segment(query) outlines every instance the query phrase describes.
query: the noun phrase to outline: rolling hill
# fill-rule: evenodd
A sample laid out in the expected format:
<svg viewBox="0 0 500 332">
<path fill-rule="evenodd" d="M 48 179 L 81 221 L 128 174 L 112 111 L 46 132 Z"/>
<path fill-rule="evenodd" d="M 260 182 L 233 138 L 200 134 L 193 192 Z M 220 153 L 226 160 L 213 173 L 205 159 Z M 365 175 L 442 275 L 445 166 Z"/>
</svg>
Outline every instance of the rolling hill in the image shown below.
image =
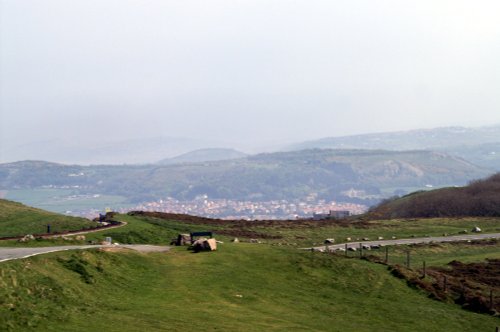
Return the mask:
<svg viewBox="0 0 500 332">
<path fill-rule="evenodd" d="M 465 184 L 469 181 L 487 176 L 492 173 L 463 159 L 440 153 L 426 151 L 342 150 L 305 150 L 297 151 L 262 154 L 231 160 L 167 165 L 77 166 L 34 161 L 0 164 L 0 190 L 32 190 L 38 188 L 70 190 L 74 194 L 102 194 L 123 196 L 130 202 L 145 202 L 170 196 L 182 200 L 191 200 L 200 195 L 207 195 L 211 198 L 258 201 L 288 199 L 304 199 L 310 195 L 323 199 L 371 204 L 394 194 L 403 194 L 427 187 L 439 187 Z"/>
<path fill-rule="evenodd" d="M 416 192 L 400 198 L 385 201 L 372 209 L 367 215 L 373 218 L 403 218 L 426 217 L 462 217 L 466 216 L 483 217 L 496 217 L 500 216 L 500 172 L 486 179 L 474 181 L 465 187 L 453 188 L 445 188 L 424 192 Z"/>
</svg>

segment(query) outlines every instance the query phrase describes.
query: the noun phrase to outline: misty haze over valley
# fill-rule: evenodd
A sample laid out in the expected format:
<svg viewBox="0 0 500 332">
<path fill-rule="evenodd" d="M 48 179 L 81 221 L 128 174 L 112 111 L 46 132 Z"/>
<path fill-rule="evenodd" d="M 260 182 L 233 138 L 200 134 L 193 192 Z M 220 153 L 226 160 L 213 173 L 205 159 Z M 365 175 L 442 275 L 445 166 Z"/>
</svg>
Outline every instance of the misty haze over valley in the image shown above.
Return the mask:
<svg viewBox="0 0 500 332">
<path fill-rule="evenodd" d="M 306 217 L 315 212 L 347 209 L 356 214 L 388 197 L 446 186 L 459 186 L 500 171 L 500 98 L 498 4 L 490 1 L 420 2 L 369 1 L 353 2 L 222 1 L 161 1 L 135 2 L 113 0 L 101 1 L 22 1 L 0 0 L 0 196 L 55 211 L 91 216 L 108 207 L 119 210 L 142 208 L 223 217 L 260 218 L 285 218 Z"/>
</svg>

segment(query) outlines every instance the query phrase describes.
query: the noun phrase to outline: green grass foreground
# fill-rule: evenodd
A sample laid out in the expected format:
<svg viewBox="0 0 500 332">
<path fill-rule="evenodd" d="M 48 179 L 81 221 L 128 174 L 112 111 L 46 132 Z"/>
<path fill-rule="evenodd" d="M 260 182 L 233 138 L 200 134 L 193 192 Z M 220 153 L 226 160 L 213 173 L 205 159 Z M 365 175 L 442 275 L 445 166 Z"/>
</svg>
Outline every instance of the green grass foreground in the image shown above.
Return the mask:
<svg viewBox="0 0 500 332">
<path fill-rule="evenodd" d="M 0 330 L 13 331 L 182 331 L 196 329 L 207 331 L 458 331 L 493 331 L 499 323 L 498 318 L 468 312 L 455 305 L 431 300 L 421 291 L 408 287 L 404 281 L 391 276 L 386 267 L 366 261 L 267 245 L 240 243 L 220 244 L 218 252 L 193 254 L 182 248 L 175 248 L 167 253 L 142 254 L 130 251 L 106 252 L 95 250 L 54 253 L 0 264 Z"/>
</svg>

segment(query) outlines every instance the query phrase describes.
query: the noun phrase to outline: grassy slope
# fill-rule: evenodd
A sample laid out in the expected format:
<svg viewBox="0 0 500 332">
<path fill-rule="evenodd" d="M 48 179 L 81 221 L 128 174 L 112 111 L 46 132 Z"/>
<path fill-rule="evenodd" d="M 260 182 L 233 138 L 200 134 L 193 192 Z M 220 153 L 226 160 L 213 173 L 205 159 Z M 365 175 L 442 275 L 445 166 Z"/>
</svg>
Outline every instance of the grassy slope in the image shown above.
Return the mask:
<svg viewBox="0 0 500 332">
<path fill-rule="evenodd" d="M 226 243 L 214 254 L 192 254 L 179 247 L 169 254 L 106 253 L 100 252 L 58 253 L 0 264 L 0 330 L 10 327 L 18 331 L 31 328 L 42 331 L 76 331 L 106 329 L 110 331 L 163 330 L 182 330 L 193 327 L 227 330 L 400 331 L 438 330 L 443 331 L 473 331 L 492 330 L 498 321 L 494 318 L 463 311 L 458 306 L 436 302 L 391 276 L 383 266 L 363 261 L 265 245 L 236 244 Z M 313 228 L 253 227 L 257 231 L 284 235 L 282 242 L 297 241 L 297 236 L 313 236 L 313 241 L 334 235 L 355 234 L 361 236 L 380 234 L 436 233 L 457 231 L 478 223 L 490 232 L 497 229 L 498 219 L 433 219 L 427 220 L 375 222 L 377 224 L 343 227 L 336 224 Z M 217 231 L 230 229 L 228 225 L 191 224 L 178 221 L 120 215 L 116 218 L 128 222 L 128 226 L 87 235 L 87 239 L 98 239 L 111 235 L 119 242 L 131 242 L 168 243 L 177 233 L 211 229 Z M 455 247 L 415 251 L 412 261 L 416 264 L 420 258 L 425 257 L 429 264 L 446 264 L 449 260 L 465 257 L 465 261 L 498 257 L 498 246 L 485 248 Z M 394 251 L 390 257 L 404 261 L 404 251 Z M 216 236 L 226 240 L 231 236 Z"/>
<path fill-rule="evenodd" d="M 58 232 L 68 230 L 78 230 L 78 229 L 94 227 L 95 223 L 83 218 L 71 217 L 57 214 L 34 208 L 29 207 L 22 204 L 6 200 L 0 199 L 0 237 L 16 236 L 28 234 L 37 234 L 46 233 L 47 229 L 47 224 L 50 224 L 52 232 Z"/>
<path fill-rule="evenodd" d="M 207 330 L 290 331 L 491 331 L 498 323 L 498 319 L 461 310 L 458 306 L 442 303 L 429 299 L 419 291 L 409 288 L 403 281 L 391 276 L 383 266 L 359 260 L 268 246 L 241 244 L 223 244 L 217 253 L 192 254 L 181 248 L 169 253 L 144 255 L 130 252 L 113 253 L 97 252 L 56 253 L 0 264 L 0 329 L 23 331 L 31 329 L 39 331 L 91 331 L 103 329 L 110 331 L 180 331 L 196 328 Z"/>
</svg>

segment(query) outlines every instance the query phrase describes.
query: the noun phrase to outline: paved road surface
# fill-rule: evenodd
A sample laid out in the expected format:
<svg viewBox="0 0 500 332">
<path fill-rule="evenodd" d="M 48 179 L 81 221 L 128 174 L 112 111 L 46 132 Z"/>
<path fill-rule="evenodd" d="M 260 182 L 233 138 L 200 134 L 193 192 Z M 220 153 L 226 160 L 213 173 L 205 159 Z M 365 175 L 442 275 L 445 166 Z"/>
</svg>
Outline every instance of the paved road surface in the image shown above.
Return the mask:
<svg viewBox="0 0 500 332">
<path fill-rule="evenodd" d="M 434 237 L 411 238 L 405 239 L 383 240 L 371 241 L 351 242 L 347 243 L 347 248 L 359 248 L 360 244 L 369 246 L 378 245 L 382 246 L 397 245 L 417 244 L 421 243 L 440 242 L 455 242 L 459 241 L 480 240 L 496 238 L 500 238 L 500 233 L 476 233 L 478 234 L 450 236 Z M 345 249 L 346 247 L 346 243 L 339 244 L 328 245 L 328 250 L 331 251 Z M 327 249 L 327 247 L 323 245 L 323 246 L 308 248 L 303 248 L 309 250 L 313 249 L 322 251 Z"/>
<path fill-rule="evenodd" d="M 135 250 L 142 252 L 159 252 L 168 251 L 170 247 L 164 246 L 142 245 L 75 245 L 73 246 L 60 246 L 48 247 L 28 248 L 24 248 L 0 247 L 0 262 L 16 259 L 24 258 L 32 256 L 51 252 L 55 252 L 59 251 L 80 249 L 103 248 L 127 248 Z"/>
</svg>

